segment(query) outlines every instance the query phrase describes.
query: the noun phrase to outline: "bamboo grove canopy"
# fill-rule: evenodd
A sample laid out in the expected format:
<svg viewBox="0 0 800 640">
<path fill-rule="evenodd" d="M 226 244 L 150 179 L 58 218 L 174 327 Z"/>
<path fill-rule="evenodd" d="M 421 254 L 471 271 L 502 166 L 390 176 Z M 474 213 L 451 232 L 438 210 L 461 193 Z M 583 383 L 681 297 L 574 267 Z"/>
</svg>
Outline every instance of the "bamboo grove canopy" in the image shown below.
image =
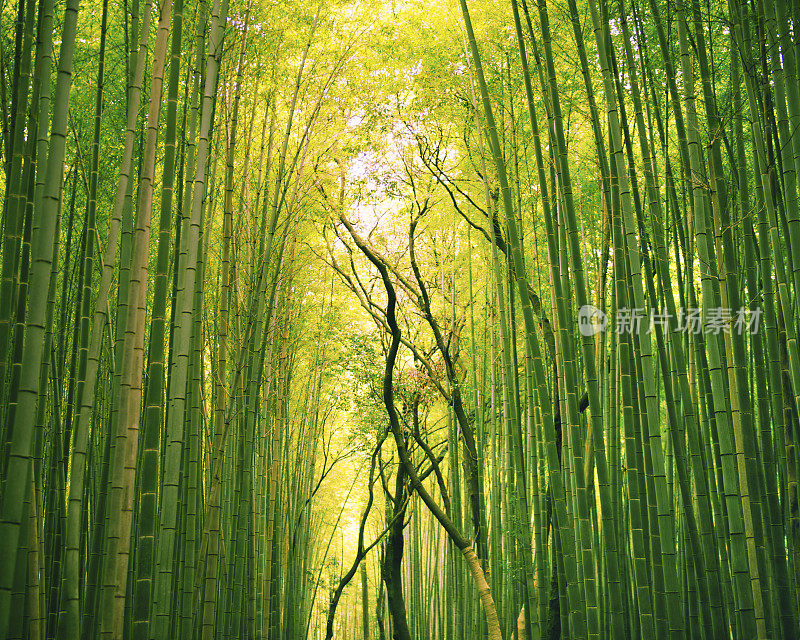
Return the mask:
<svg viewBox="0 0 800 640">
<path fill-rule="evenodd" d="M 396 0 L 0 0 L 0 639 L 17 640 L 319 640 L 800 639 L 800 345 L 800 0 L 511 0 L 504 2 Z"/>
</svg>

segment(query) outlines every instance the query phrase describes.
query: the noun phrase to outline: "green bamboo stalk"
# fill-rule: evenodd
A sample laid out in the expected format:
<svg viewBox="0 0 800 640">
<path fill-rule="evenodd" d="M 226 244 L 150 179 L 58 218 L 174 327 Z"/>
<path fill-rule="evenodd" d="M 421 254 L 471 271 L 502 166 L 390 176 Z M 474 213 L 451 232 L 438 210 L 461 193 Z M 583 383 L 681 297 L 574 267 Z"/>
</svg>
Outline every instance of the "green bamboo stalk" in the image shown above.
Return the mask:
<svg viewBox="0 0 800 640">
<path fill-rule="evenodd" d="M 159 529 L 160 533 L 156 545 L 157 572 L 154 587 L 156 609 L 152 634 L 157 637 L 170 636 L 171 620 L 171 593 L 176 549 L 178 490 L 180 473 L 181 453 L 183 448 L 189 352 L 194 314 L 198 311 L 194 304 L 194 295 L 201 214 L 206 188 L 206 173 L 209 151 L 214 93 L 222 50 L 222 23 L 226 20 L 228 4 L 226 0 L 215 0 L 211 14 L 211 27 L 203 93 L 196 162 L 188 224 L 182 228 L 182 240 L 186 249 L 179 278 L 175 338 L 173 343 L 169 411 L 169 420 L 167 424 Z"/>
<path fill-rule="evenodd" d="M 11 613 L 10 600 L 18 550 L 26 545 L 19 536 L 23 515 L 22 511 L 29 486 L 31 458 L 43 352 L 47 303 L 53 256 L 57 241 L 55 234 L 61 192 L 67 129 L 67 118 L 79 5 L 75 1 L 68 1 L 65 11 L 56 85 L 54 94 L 52 124 L 43 189 L 37 192 L 34 207 L 36 232 L 32 240 L 32 264 L 31 279 L 39 284 L 28 296 L 27 333 L 22 359 L 22 374 L 18 394 L 18 404 L 11 433 L 7 427 L 4 431 L 10 439 L 9 458 L 4 489 L 0 501 L 0 554 L 8 560 L 0 576 L 0 636 L 7 633 Z M 46 131 L 45 120 L 40 118 L 39 131 Z"/>
</svg>

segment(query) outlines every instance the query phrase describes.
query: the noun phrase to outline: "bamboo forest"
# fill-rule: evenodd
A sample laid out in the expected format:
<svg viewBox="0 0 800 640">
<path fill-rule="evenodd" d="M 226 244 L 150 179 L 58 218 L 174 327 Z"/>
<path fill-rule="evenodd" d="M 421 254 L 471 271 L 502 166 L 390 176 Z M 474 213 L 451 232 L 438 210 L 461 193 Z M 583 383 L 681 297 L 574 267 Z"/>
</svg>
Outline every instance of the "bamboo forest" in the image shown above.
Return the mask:
<svg viewBox="0 0 800 640">
<path fill-rule="evenodd" d="M 800 640 L 800 0 L 0 0 L 0 640 Z"/>
</svg>

